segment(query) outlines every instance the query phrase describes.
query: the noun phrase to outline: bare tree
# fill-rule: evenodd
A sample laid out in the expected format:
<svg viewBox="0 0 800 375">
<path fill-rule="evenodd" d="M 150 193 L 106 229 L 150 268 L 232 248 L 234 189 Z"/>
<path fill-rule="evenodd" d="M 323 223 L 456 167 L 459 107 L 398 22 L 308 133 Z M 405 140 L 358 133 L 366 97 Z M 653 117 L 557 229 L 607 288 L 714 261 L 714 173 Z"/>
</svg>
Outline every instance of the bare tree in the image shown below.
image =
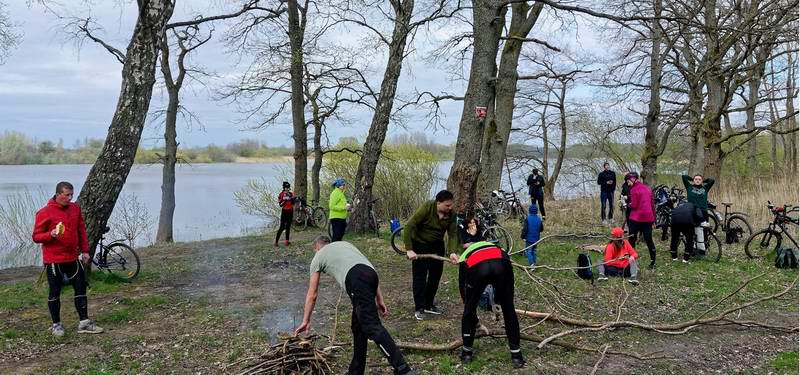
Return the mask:
<svg viewBox="0 0 800 375">
<path fill-rule="evenodd" d="M 14 31 L 18 27 L 13 22 L 5 9 L 7 5 L 4 1 L 0 1 L 0 66 L 4 63 L 10 52 L 13 49 L 18 45 L 21 40 L 22 36 Z"/>
</svg>

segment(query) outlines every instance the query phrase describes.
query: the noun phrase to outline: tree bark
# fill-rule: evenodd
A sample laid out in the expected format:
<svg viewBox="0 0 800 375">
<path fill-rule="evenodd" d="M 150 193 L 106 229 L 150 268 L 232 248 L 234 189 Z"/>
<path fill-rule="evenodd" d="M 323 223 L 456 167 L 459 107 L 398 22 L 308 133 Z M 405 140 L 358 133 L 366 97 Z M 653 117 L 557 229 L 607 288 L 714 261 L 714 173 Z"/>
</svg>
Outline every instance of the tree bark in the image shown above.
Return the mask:
<svg viewBox="0 0 800 375">
<path fill-rule="evenodd" d="M 562 86 L 560 92 L 558 99 L 558 106 L 560 114 L 559 121 L 560 135 L 560 139 L 558 151 L 554 167 L 550 175 L 544 175 L 545 179 L 544 193 L 546 200 L 555 200 L 554 194 L 555 188 L 563 163 L 567 146 L 567 129 L 566 108 L 565 104 L 566 98 L 568 79 L 560 82 Z"/>
<path fill-rule="evenodd" d="M 477 182 L 481 169 L 480 161 L 485 122 L 475 117 L 475 107 L 486 107 L 492 113 L 495 94 L 494 80 L 497 70 L 496 60 L 505 11 L 499 0 L 475 0 L 472 7 L 473 17 L 472 23 L 474 40 L 468 85 L 464 98 L 464 104 L 460 121 L 454 161 L 448 179 L 448 189 L 455 194 L 454 211 L 461 213 L 472 213 L 476 199 Z"/>
<path fill-rule="evenodd" d="M 512 17 L 508 33 L 508 38 L 505 42 L 501 55 L 496 84 L 496 92 L 494 126 L 486 127 L 481 158 L 481 170 L 478 194 L 485 196 L 491 191 L 500 188 L 503 166 L 512 125 L 517 87 L 519 58 L 524 43 L 518 38 L 526 38 L 535 24 L 541 12 L 543 4 L 538 2 L 531 6 L 526 2 L 512 4 Z"/>
<path fill-rule="evenodd" d="M 661 55 L 662 31 L 657 17 L 661 16 L 662 3 L 661 0 L 654 0 L 654 14 L 655 18 L 652 22 L 652 33 L 650 61 L 650 100 L 648 112 L 645 121 L 645 143 L 643 153 L 641 159 L 642 167 L 641 176 L 645 183 L 651 186 L 655 186 L 657 181 L 658 145 L 658 133 L 660 121 L 661 105 L 661 97 L 662 61 Z"/>
<path fill-rule="evenodd" d="M 793 59 L 793 52 L 787 53 L 787 63 L 788 69 L 786 87 L 786 97 L 785 106 L 787 115 L 795 112 L 794 101 L 797 97 L 796 86 L 795 88 L 796 70 L 795 63 Z M 787 135 L 788 141 L 784 143 L 784 153 L 789 165 L 789 170 L 790 176 L 796 177 L 798 174 L 798 133 L 791 133 Z M 797 127 L 796 117 L 793 116 L 786 120 L 784 130 L 792 129 Z"/>
<path fill-rule="evenodd" d="M 307 160 L 308 156 L 307 141 L 307 125 L 305 119 L 303 76 L 303 45 L 306 20 L 305 9 L 301 13 L 296 0 L 287 0 L 288 16 L 288 34 L 291 53 L 290 70 L 291 92 L 291 108 L 293 129 L 294 151 L 293 155 L 294 161 L 294 192 L 297 197 L 307 198 Z"/>
<path fill-rule="evenodd" d="M 704 76 L 707 90 L 707 99 L 701 131 L 705 144 L 704 149 L 705 157 L 702 176 L 714 178 L 719 182 L 721 175 L 723 153 L 721 146 L 721 122 L 724 100 L 724 80 L 722 66 L 723 57 L 720 49 L 716 0 L 705 0 L 705 43 L 707 59 L 709 65 Z"/>
<path fill-rule="evenodd" d="M 311 178 L 312 196 L 311 201 L 317 204 L 320 204 L 320 176 L 323 160 L 323 152 L 321 144 L 322 130 L 323 123 L 319 117 L 320 108 L 314 95 L 309 101 L 312 107 L 312 123 L 314 128 L 313 141 L 313 148 L 314 158 L 311 173 Z"/>
<path fill-rule="evenodd" d="M 149 106 L 155 79 L 155 71 L 158 55 L 159 45 L 164 33 L 164 26 L 172 15 L 174 8 L 174 0 L 142 0 L 138 17 L 132 37 L 127 49 L 122 71 L 121 91 L 113 118 L 103 147 L 82 188 L 79 199 L 86 222 L 86 227 L 92 256 L 130 171 L 137 151 Z"/>
<path fill-rule="evenodd" d="M 395 14 L 394 26 L 391 41 L 389 45 L 389 55 L 377 104 L 363 148 L 363 154 L 356 173 L 353 213 L 348 227 L 355 232 L 364 232 L 369 230 L 369 216 L 368 205 L 373 199 L 372 191 L 377 165 L 379 161 L 388 128 L 399 78 L 404 60 L 407 41 L 410 31 L 410 22 L 414 7 L 414 0 L 391 1 Z"/>
</svg>

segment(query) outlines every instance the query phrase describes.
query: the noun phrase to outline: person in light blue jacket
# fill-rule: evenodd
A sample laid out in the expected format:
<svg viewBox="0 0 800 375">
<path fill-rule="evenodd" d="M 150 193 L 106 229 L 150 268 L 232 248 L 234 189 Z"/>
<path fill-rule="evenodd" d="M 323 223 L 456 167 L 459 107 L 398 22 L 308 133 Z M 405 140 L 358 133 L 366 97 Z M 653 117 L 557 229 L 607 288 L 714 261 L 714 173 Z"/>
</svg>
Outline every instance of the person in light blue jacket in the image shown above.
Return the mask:
<svg viewBox="0 0 800 375">
<path fill-rule="evenodd" d="M 537 260 L 536 247 L 532 245 L 540 240 L 540 234 L 544 229 L 542 220 L 538 215 L 538 210 L 537 205 L 532 204 L 529 208 L 529 214 L 523 224 L 521 235 L 521 238 L 525 240 L 526 246 L 525 254 L 528 260 L 530 266 L 535 266 Z"/>
</svg>

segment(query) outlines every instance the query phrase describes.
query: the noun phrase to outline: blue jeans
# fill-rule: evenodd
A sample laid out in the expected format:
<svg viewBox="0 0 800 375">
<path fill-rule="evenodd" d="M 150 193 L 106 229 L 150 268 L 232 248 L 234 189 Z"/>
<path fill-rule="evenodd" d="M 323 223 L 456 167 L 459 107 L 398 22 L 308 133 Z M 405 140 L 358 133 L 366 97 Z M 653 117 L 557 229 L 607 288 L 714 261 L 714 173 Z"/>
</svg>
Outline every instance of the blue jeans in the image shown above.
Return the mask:
<svg viewBox="0 0 800 375">
<path fill-rule="evenodd" d="M 526 241 L 526 249 L 528 246 L 529 248 L 525 250 L 525 254 L 528 260 L 529 265 L 535 265 L 537 260 L 536 248 L 535 246 L 533 247 L 529 247 L 533 244 L 534 243 Z"/>
<path fill-rule="evenodd" d="M 606 207 L 608 207 L 608 219 L 611 220 L 613 219 L 613 211 L 614 207 L 613 202 L 614 196 L 614 192 L 609 192 L 601 191 L 600 197 L 601 203 L 601 220 L 606 220 Z"/>
</svg>

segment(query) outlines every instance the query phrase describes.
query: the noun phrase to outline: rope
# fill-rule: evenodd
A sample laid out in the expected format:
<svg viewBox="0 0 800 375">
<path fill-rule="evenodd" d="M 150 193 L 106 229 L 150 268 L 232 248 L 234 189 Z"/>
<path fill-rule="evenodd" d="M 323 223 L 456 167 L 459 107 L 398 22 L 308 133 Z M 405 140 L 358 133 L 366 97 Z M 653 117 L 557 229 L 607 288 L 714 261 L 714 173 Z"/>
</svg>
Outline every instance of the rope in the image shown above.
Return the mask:
<svg viewBox="0 0 800 375">
<path fill-rule="evenodd" d="M 554 234 L 546 236 L 541 238 L 536 242 L 522 249 L 509 253 L 509 257 L 523 252 L 531 248 L 536 246 L 543 241 L 550 238 L 566 237 L 581 238 L 606 238 L 607 234 L 594 233 L 590 233 L 578 234 L 574 233 L 560 234 Z"/>
</svg>

